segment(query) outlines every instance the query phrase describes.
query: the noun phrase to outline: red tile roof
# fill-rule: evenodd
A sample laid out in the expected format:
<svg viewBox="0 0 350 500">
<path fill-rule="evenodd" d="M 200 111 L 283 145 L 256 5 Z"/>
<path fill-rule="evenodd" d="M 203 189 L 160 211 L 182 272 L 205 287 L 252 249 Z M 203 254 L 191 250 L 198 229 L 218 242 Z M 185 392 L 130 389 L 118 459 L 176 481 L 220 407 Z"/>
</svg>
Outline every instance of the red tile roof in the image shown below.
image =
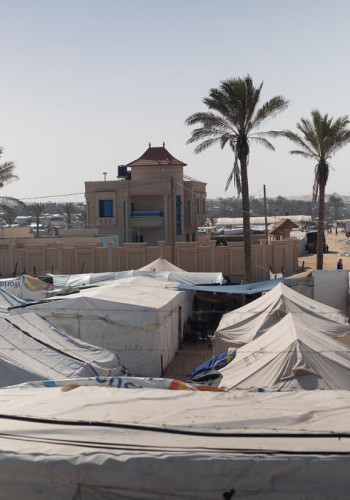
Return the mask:
<svg viewBox="0 0 350 500">
<path fill-rule="evenodd" d="M 141 157 L 127 165 L 128 167 L 137 166 L 148 166 L 169 165 L 186 166 L 185 163 L 178 160 L 171 155 L 164 146 L 164 143 L 162 147 L 153 147 L 152 148 L 150 144 L 149 147 Z"/>
<path fill-rule="evenodd" d="M 276 234 L 280 233 L 280 230 L 283 229 L 289 229 L 298 228 L 299 226 L 288 218 L 284 218 L 286 219 L 282 219 L 277 223 L 276 223 L 270 231 L 270 234 Z"/>
</svg>

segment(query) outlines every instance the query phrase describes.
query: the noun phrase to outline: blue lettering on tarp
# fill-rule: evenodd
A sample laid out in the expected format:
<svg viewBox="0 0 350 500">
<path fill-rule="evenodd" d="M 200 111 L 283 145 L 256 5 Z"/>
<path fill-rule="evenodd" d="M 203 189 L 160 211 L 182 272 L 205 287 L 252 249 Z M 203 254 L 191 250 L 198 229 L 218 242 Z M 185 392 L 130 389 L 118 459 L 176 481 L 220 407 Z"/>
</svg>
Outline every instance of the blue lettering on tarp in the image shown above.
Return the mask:
<svg viewBox="0 0 350 500">
<path fill-rule="evenodd" d="M 10 282 L 5 281 L 1 281 L 0 283 L 0 287 L 5 287 L 3 288 L 9 287 L 20 288 L 20 282 L 18 281 L 8 281 Z"/>
<path fill-rule="evenodd" d="M 97 383 L 104 384 L 107 382 L 106 378 L 98 377 L 95 378 L 95 379 Z"/>
<path fill-rule="evenodd" d="M 134 383 L 132 382 L 126 382 L 124 386 L 126 388 L 134 388 L 136 387 Z"/>
<path fill-rule="evenodd" d="M 55 381 L 51 380 L 45 380 L 44 382 L 43 380 L 43 385 L 46 387 L 56 387 L 56 385 Z"/>
</svg>

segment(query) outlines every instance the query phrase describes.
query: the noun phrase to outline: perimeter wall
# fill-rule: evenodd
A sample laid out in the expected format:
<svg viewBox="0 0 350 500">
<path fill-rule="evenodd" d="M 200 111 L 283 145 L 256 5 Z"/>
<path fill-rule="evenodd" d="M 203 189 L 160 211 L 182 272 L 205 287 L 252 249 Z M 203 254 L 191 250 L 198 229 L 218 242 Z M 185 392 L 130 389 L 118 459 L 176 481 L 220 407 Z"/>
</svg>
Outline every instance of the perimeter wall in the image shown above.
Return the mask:
<svg viewBox="0 0 350 500">
<path fill-rule="evenodd" d="M 114 247 L 113 242 L 109 242 L 106 246 L 102 246 L 102 240 L 97 237 L 86 237 L 82 238 L 38 238 L 0 239 L 0 277 L 5 278 L 24 273 L 32 275 L 42 275 L 47 273 L 62 274 L 97 273 L 112 271 L 120 271 L 138 269 L 160 257 L 171 260 L 171 247 L 165 246 L 165 242 L 158 242 L 158 246 L 149 246 L 145 243 L 127 243 L 120 247 Z M 244 277 L 244 251 L 242 242 L 229 242 L 227 246 L 216 246 L 216 242 L 211 240 L 206 241 L 177 243 L 175 247 L 175 260 L 174 264 L 186 271 L 199 272 L 222 272 L 224 276 L 229 276 L 232 283 L 239 283 Z M 293 238 L 281 241 L 273 241 L 267 244 L 266 240 L 260 240 L 252 245 L 253 281 L 262 281 L 270 278 L 270 267 L 273 273 L 279 273 L 283 270 L 285 275 L 290 275 L 298 272 L 298 240 Z"/>
</svg>

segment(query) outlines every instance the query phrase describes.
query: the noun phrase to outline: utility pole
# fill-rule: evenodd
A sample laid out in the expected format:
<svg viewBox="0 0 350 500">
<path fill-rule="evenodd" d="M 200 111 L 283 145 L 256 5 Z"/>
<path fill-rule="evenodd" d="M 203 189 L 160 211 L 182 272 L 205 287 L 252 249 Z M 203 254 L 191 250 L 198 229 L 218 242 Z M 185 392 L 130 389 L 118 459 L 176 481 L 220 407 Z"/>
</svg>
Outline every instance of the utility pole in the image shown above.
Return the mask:
<svg viewBox="0 0 350 500">
<path fill-rule="evenodd" d="M 263 184 L 264 202 L 264 211 L 265 223 L 265 227 L 266 239 L 268 243 L 268 235 L 267 218 L 267 210 L 266 193 L 266 186 L 264 185 Z"/>
<path fill-rule="evenodd" d="M 170 203 L 170 207 L 171 229 L 171 263 L 175 265 L 175 220 L 174 199 L 174 181 L 173 177 L 171 177 L 170 184 L 171 190 Z"/>
</svg>

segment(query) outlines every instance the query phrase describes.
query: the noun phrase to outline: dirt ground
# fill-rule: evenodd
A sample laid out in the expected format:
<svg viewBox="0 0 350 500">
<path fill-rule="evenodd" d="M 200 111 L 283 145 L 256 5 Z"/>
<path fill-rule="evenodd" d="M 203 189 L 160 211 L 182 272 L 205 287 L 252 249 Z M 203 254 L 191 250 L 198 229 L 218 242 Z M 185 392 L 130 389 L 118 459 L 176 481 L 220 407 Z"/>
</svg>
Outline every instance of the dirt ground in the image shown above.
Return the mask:
<svg viewBox="0 0 350 500">
<path fill-rule="evenodd" d="M 342 258 L 343 262 L 343 269 L 350 269 L 350 257 L 340 255 L 341 253 L 345 253 L 350 252 L 350 239 L 349 244 L 345 243 L 341 243 L 341 240 L 347 240 L 344 230 L 338 230 L 338 234 L 335 234 L 334 229 L 331 235 L 326 232 L 325 233 L 326 242 L 329 248 L 329 252 L 324 254 L 323 269 L 328 270 L 336 269 L 339 258 Z M 306 255 L 298 258 L 299 264 L 300 269 L 304 263 L 304 268 L 305 270 L 309 269 L 316 270 L 316 257 L 315 253 L 310 255 Z"/>
<path fill-rule="evenodd" d="M 165 371 L 164 376 L 168 378 L 174 378 L 185 381 L 189 379 L 188 375 L 203 362 L 213 357 L 213 351 L 210 345 L 210 339 L 206 340 L 199 338 L 197 342 L 189 342 L 183 343 L 182 347 L 176 354 L 174 359 Z M 324 262 L 323 269 L 328 270 L 337 269 L 337 263 L 339 258 L 343 258 L 343 269 L 350 269 L 350 257 L 339 255 L 343 253 L 350 252 L 350 239 L 348 244 L 340 241 L 347 239 L 344 231 L 339 230 L 337 235 L 333 230 L 332 234 L 325 234 L 327 244 L 329 248 L 329 252 L 324 254 Z M 316 255 L 312 254 L 298 258 L 298 263 L 301 270 L 304 263 L 304 270 L 316 270 Z"/>
</svg>

